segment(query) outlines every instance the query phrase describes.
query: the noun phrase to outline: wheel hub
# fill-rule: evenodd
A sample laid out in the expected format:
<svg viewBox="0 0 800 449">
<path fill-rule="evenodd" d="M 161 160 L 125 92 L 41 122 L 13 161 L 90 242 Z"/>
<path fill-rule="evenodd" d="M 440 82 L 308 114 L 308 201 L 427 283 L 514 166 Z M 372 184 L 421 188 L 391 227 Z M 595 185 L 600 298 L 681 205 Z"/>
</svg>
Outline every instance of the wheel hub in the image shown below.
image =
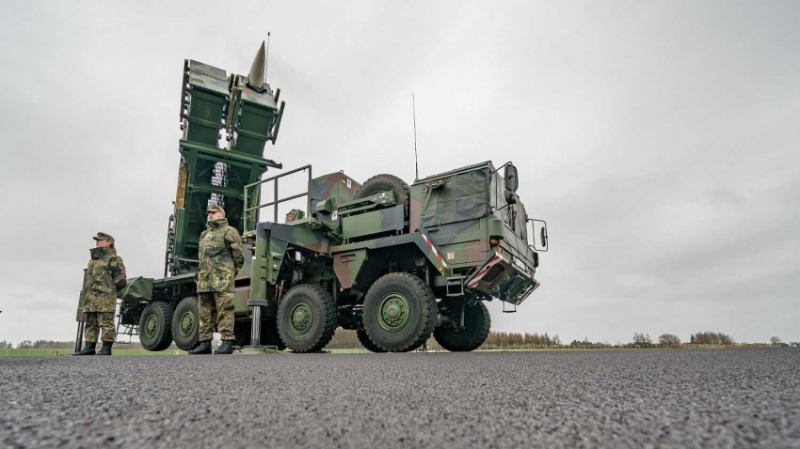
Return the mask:
<svg viewBox="0 0 800 449">
<path fill-rule="evenodd" d="M 404 328 L 408 322 L 409 314 L 409 305 L 408 301 L 403 295 L 396 293 L 391 293 L 382 299 L 379 308 L 379 324 L 385 330 L 391 332 L 396 332 Z"/>
<path fill-rule="evenodd" d="M 152 315 L 145 321 L 145 332 L 148 337 L 154 337 L 158 329 L 158 320 L 156 316 Z"/>
<path fill-rule="evenodd" d="M 313 322 L 313 316 L 311 308 L 306 304 L 298 304 L 292 308 L 290 316 L 290 322 L 291 330 L 296 334 L 304 334 L 308 332 Z"/>
<path fill-rule="evenodd" d="M 195 318 L 194 314 L 190 311 L 186 311 L 181 317 L 179 323 L 179 331 L 182 337 L 187 337 L 191 336 L 195 328 Z"/>
</svg>

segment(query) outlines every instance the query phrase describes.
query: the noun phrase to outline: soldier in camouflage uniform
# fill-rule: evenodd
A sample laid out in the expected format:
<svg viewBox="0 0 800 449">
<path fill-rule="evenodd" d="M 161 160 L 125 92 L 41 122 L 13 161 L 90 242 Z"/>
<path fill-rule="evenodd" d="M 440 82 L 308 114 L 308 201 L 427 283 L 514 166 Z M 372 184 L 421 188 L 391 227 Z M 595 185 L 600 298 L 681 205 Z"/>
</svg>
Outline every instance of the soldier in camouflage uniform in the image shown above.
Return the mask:
<svg viewBox="0 0 800 449">
<path fill-rule="evenodd" d="M 199 242 L 199 269 L 197 281 L 197 289 L 199 304 L 199 336 L 200 344 L 189 353 L 194 354 L 210 354 L 212 334 L 215 328 L 220 332 L 223 343 L 214 353 L 219 354 L 229 354 L 233 352 L 232 342 L 234 338 L 234 280 L 244 262 L 241 238 L 237 230 L 227 224 L 224 211 L 219 205 L 210 205 L 207 210 L 208 216 L 207 230 L 202 233 Z"/>
<path fill-rule="evenodd" d="M 87 269 L 83 289 L 84 299 L 83 308 L 86 324 L 85 333 L 86 347 L 73 355 L 95 355 L 96 344 L 101 328 L 103 345 L 98 355 L 111 355 L 111 349 L 116 337 L 114 325 L 114 316 L 116 309 L 116 300 L 119 293 L 126 285 L 126 274 L 123 260 L 117 255 L 113 237 L 99 231 L 93 238 L 96 242 L 96 247 L 90 250 L 91 256 Z"/>
</svg>

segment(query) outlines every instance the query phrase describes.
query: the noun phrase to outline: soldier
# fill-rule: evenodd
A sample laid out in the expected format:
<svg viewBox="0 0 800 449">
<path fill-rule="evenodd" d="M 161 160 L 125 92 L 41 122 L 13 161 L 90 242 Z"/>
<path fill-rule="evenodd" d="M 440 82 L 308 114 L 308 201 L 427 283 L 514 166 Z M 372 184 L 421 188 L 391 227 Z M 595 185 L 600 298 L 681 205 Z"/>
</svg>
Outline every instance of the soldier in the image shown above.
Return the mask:
<svg viewBox="0 0 800 449">
<path fill-rule="evenodd" d="M 207 230 L 202 233 L 199 242 L 199 269 L 197 281 L 197 289 L 199 304 L 199 336 L 200 344 L 189 354 L 210 354 L 212 336 L 215 326 L 221 334 L 222 344 L 214 354 L 229 354 L 233 352 L 232 342 L 234 338 L 234 280 L 244 262 L 241 246 L 241 237 L 236 229 L 228 225 L 223 208 L 217 205 L 209 205 L 207 209 L 208 217 Z"/>
<path fill-rule="evenodd" d="M 126 275 L 123 260 L 117 255 L 113 237 L 105 233 L 99 232 L 93 238 L 96 242 L 96 247 L 90 250 L 91 258 L 88 265 L 83 288 L 84 293 L 85 335 L 86 347 L 73 355 L 95 355 L 96 342 L 101 328 L 103 346 L 98 355 L 112 355 L 112 346 L 116 337 L 114 325 L 114 314 L 116 310 L 116 299 L 119 293 L 126 285 Z"/>
</svg>

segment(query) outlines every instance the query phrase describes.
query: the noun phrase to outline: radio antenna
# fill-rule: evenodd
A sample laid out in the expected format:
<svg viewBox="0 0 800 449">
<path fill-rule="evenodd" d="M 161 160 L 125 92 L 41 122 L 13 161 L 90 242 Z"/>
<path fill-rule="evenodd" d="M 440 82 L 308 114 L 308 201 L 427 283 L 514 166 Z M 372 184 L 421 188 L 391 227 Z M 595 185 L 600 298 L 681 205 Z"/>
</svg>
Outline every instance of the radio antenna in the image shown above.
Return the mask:
<svg viewBox="0 0 800 449">
<path fill-rule="evenodd" d="M 413 116 L 414 134 L 414 139 L 415 161 L 415 172 L 416 176 L 415 181 L 419 180 L 418 166 L 417 143 L 416 132 L 415 109 L 415 103 L 414 94 L 412 91 L 412 112 Z"/>
<path fill-rule="evenodd" d="M 267 41 L 266 54 L 265 74 L 264 79 L 266 84 L 267 82 L 268 62 L 269 52 L 270 32 L 268 32 L 268 37 Z"/>
</svg>

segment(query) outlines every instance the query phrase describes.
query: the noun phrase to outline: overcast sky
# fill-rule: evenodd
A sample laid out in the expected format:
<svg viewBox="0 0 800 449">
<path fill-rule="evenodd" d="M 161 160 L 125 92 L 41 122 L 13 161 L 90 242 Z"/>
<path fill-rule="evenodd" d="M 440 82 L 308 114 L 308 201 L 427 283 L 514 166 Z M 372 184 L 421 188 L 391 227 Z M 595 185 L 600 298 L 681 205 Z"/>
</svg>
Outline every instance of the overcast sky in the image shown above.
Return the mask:
<svg viewBox="0 0 800 449">
<path fill-rule="evenodd" d="M 490 159 L 497 165 L 513 159 L 522 178 L 519 192 L 531 217 L 547 220 L 552 244 L 536 274 L 542 285 L 515 314 L 502 314 L 500 302 L 489 303 L 494 330 L 558 333 L 563 340 L 630 341 L 634 332 L 673 333 L 687 341 L 693 331 L 723 331 L 739 341 L 764 342 L 775 334 L 785 341 L 800 341 L 800 1 L 431 2 L 184 2 L 24 2 L 0 3 L 0 182 L 4 217 L 0 235 L 0 339 L 74 339 L 77 296 L 96 231 L 113 234 L 130 276 L 159 276 L 163 269 L 165 231 L 177 184 L 180 82 L 184 58 L 196 60 L 245 75 L 261 42 L 271 30 L 268 81 L 288 104 L 277 145 L 267 145 L 265 155 L 289 169 L 311 163 L 316 174 L 341 170 L 360 182 L 379 172 L 414 180 L 411 92 L 415 92 L 420 172 L 423 176 Z"/>
</svg>

